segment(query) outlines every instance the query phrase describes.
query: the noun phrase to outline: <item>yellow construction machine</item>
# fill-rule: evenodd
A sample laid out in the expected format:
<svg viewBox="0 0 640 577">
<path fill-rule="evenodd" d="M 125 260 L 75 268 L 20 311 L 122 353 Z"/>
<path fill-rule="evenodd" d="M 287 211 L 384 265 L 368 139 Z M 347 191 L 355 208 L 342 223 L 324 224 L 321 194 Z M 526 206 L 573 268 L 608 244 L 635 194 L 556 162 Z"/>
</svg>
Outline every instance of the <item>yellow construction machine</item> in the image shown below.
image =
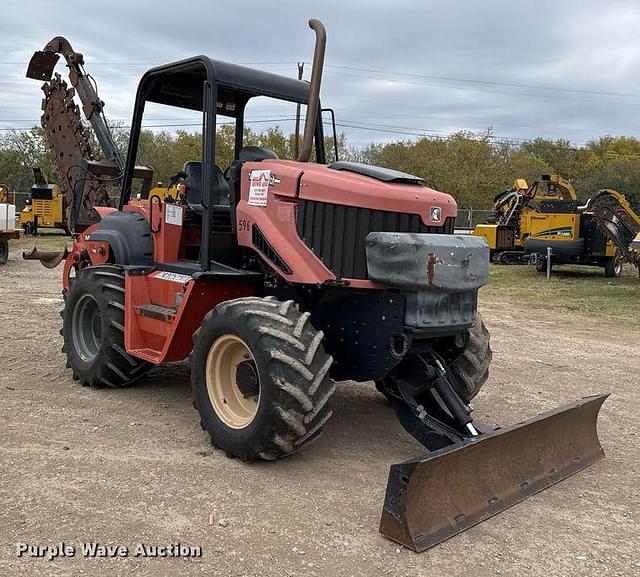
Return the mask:
<svg viewBox="0 0 640 577">
<path fill-rule="evenodd" d="M 33 167 L 34 183 L 31 187 L 30 194 L 26 200 L 26 204 L 19 217 L 19 224 L 25 234 L 36 235 L 39 229 L 61 229 L 68 233 L 68 208 L 65 195 L 56 184 L 49 183 L 47 177 L 39 167 Z"/>
<path fill-rule="evenodd" d="M 541 182 L 536 182 L 529 187 L 524 179 L 517 179 L 512 189 L 495 196 L 493 222 L 477 225 L 472 234 L 486 238 L 490 248 L 493 261 L 504 264 L 518 264 L 529 263 L 536 264 L 538 270 L 546 270 L 546 259 L 550 249 L 553 264 L 574 264 L 604 267 L 606 276 L 619 276 L 622 271 L 621 253 L 599 225 L 589 204 L 580 206 L 575 189 L 567 180 L 558 175 L 543 175 Z M 542 182 L 546 185 L 544 190 L 539 190 Z"/>
<path fill-rule="evenodd" d="M 594 216 L 600 230 L 604 232 L 610 243 L 614 244 L 618 252 L 625 261 L 634 265 L 640 271 L 640 217 L 621 193 L 611 189 L 603 189 L 588 203 L 588 209 Z"/>
<path fill-rule="evenodd" d="M 530 189 L 525 179 L 520 178 L 515 180 L 512 188 L 494 197 L 494 212 L 488 223 L 477 225 L 471 234 L 485 238 L 490 248 L 493 261 L 506 263 L 510 260 L 519 260 L 523 253 L 523 237 L 522 216 L 530 198 Z"/>
</svg>

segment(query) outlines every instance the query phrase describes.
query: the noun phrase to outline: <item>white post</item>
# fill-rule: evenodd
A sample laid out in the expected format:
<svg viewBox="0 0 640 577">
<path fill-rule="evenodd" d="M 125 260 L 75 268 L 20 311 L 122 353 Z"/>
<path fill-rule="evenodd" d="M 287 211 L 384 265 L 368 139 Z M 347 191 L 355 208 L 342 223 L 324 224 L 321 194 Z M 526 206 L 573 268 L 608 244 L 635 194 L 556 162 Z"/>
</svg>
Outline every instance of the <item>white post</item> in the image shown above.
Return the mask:
<svg viewBox="0 0 640 577">
<path fill-rule="evenodd" d="M 549 279 L 551 275 L 551 266 L 552 248 L 548 246 L 547 249 L 546 270 L 546 278 Z"/>
</svg>

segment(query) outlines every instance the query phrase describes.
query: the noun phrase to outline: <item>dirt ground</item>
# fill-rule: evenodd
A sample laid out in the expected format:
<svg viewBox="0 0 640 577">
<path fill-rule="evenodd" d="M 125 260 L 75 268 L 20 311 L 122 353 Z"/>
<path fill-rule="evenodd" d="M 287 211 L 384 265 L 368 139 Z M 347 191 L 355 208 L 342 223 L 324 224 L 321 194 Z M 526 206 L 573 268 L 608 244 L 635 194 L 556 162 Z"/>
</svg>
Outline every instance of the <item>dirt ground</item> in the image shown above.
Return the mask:
<svg viewBox="0 0 640 577">
<path fill-rule="evenodd" d="M 585 395 L 611 391 L 600 417 L 600 434 L 607 456 L 591 468 L 421 555 L 402 549 L 379 535 L 378 526 L 389 465 L 421 453 L 420 448 L 401 428 L 394 415 L 372 385 L 339 384 L 333 416 L 322 438 L 302 453 L 276 463 L 242 464 L 211 448 L 192 407 L 188 366 L 176 365 L 155 369 L 142 384 L 123 390 L 93 390 L 73 382 L 60 351 L 60 270 L 45 270 L 36 263 L 20 261 L 16 249 L 0 277 L 0 575 L 177 575 L 200 574 L 234 576 L 363 575 L 640 575 L 639 389 L 640 330 L 588 318 L 484 298 L 481 307 L 493 337 L 494 363 L 490 380 L 474 404 L 477 418 L 490 423 L 508 424 Z M 46 545 L 61 542 L 77 545 L 84 542 L 125 545 L 180 543 L 203 548 L 203 557 L 194 559 L 140 558 L 90 559 L 79 557 L 52 560 L 16 557 L 17 542 Z"/>
</svg>

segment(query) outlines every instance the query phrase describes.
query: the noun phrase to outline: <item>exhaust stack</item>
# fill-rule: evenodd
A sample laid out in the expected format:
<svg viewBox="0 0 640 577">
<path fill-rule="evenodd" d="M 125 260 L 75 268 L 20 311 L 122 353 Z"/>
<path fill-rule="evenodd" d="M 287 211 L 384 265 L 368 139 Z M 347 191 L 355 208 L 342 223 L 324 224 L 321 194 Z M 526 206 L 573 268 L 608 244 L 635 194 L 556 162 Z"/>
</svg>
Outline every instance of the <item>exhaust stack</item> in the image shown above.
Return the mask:
<svg viewBox="0 0 640 577">
<path fill-rule="evenodd" d="M 319 110 L 319 99 L 326 44 L 326 30 L 323 24 L 317 19 L 309 19 L 309 26 L 316 33 L 316 40 L 309 91 L 309 93 L 302 146 L 297 160 L 303 162 L 308 162 L 311 157 L 314 134 L 317 122 Z"/>
</svg>

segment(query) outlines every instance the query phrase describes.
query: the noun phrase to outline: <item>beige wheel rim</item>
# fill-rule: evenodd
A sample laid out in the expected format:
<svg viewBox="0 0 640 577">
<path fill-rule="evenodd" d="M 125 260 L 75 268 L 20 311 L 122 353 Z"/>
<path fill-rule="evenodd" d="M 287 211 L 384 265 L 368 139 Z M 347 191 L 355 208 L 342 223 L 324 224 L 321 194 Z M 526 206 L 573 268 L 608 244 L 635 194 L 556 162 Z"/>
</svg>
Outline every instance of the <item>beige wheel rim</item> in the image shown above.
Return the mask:
<svg viewBox="0 0 640 577">
<path fill-rule="evenodd" d="M 258 382 L 258 393 L 254 395 L 244 395 L 238 385 L 236 375 L 238 365 L 244 361 L 256 361 L 245 342 L 235 335 L 228 334 L 220 337 L 214 341 L 207 356 L 206 369 L 206 381 L 209 398 L 218 417 L 228 426 L 235 429 L 242 429 L 251 423 L 257 414 L 260 396 Z"/>
</svg>

